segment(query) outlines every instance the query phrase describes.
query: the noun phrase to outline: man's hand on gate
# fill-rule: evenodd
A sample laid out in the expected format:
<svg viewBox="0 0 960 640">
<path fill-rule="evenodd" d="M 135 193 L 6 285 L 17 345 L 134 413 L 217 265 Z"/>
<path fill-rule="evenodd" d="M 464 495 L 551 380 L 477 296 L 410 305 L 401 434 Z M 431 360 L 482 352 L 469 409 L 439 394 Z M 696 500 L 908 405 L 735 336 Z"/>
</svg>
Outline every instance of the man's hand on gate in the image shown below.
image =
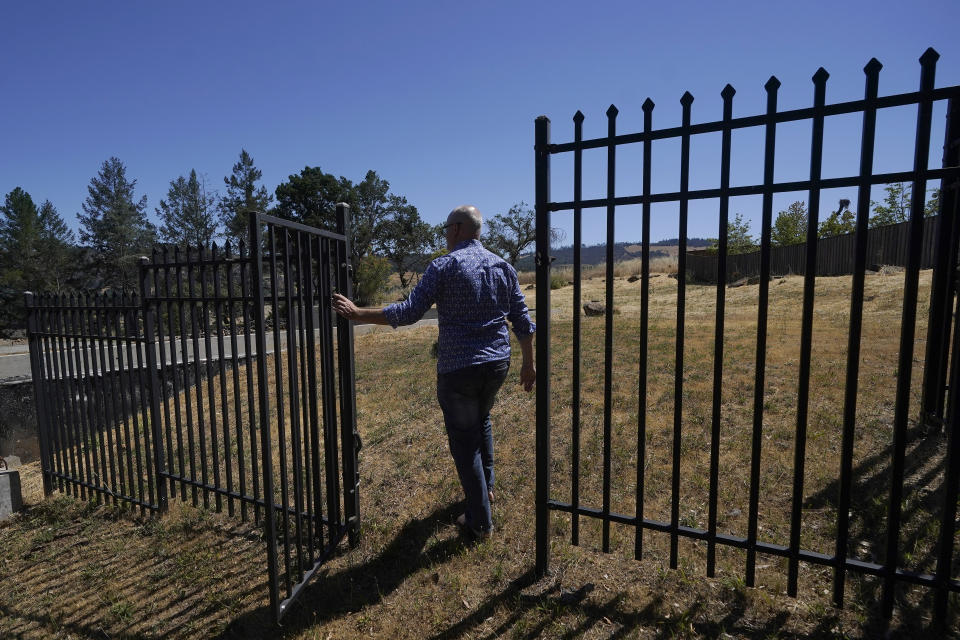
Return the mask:
<svg viewBox="0 0 960 640">
<path fill-rule="evenodd" d="M 359 309 L 351 300 L 338 293 L 334 293 L 332 299 L 332 305 L 335 312 L 345 318 L 353 320 L 357 318 Z"/>
<path fill-rule="evenodd" d="M 527 392 L 531 392 L 536 381 L 536 369 L 532 363 L 524 363 L 521 369 L 520 378 L 523 389 Z"/>
</svg>

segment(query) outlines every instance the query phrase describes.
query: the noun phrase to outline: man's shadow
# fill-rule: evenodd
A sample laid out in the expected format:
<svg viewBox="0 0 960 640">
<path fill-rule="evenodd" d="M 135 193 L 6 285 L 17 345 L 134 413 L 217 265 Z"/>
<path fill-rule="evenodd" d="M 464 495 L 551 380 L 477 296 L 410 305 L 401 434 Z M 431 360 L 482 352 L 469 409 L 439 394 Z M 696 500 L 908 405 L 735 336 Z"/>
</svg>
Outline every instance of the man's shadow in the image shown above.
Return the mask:
<svg viewBox="0 0 960 640">
<path fill-rule="evenodd" d="M 319 572 L 284 617 L 281 628 L 275 627 L 268 607 L 262 607 L 235 619 L 220 638 L 256 638 L 296 634 L 322 620 L 329 620 L 358 611 L 367 606 L 380 602 L 417 571 L 446 561 L 465 551 L 472 542 L 458 534 L 426 546 L 439 530 L 450 526 L 462 511 L 462 504 L 457 502 L 437 509 L 427 516 L 407 522 L 394 539 L 373 558 L 361 565 L 350 566 L 334 573 Z M 358 552 L 346 548 L 340 555 Z"/>
</svg>

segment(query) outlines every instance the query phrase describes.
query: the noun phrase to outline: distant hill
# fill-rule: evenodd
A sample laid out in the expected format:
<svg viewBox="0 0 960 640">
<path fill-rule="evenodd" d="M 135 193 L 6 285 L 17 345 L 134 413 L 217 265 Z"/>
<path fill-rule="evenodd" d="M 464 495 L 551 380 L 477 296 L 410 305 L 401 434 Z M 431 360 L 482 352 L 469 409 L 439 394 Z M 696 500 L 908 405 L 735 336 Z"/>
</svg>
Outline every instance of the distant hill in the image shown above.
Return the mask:
<svg viewBox="0 0 960 640">
<path fill-rule="evenodd" d="M 606 244 L 601 244 L 581 247 L 581 260 L 583 265 L 589 265 L 604 264 L 606 260 Z M 641 257 L 642 245 L 634 242 L 619 242 L 614 245 L 613 249 L 614 261 L 637 259 Z M 572 246 L 551 249 L 551 254 L 555 259 L 554 264 L 572 264 L 574 259 Z M 517 265 L 517 271 L 532 271 L 535 267 L 533 253 L 521 257 Z M 663 257 L 668 257 L 671 253 L 651 249 L 650 258 Z M 665 246 L 670 243 L 660 242 L 656 246 Z"/>
<path fill-rule="evenodd" d="M 713 242 L 712 240 L 703 238 L 688 238 L 687 243 L 688 248 L 697 247 L 703 247 L 710 246 Z M 651 246 L 679 246 L 679 238 L 671 238 L 651 243 Z"/>
</svg>

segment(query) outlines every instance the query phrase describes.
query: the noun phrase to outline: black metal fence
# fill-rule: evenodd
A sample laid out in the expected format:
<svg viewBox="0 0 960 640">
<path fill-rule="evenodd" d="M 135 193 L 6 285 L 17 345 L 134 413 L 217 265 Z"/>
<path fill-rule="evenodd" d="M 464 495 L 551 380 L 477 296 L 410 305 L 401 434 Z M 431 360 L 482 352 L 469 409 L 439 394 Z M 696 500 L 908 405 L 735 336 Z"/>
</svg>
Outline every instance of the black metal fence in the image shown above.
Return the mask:
<svg viewBox="0 0 960 640">
<path fill-rule="evenodd" d="M 357 459 L 352 326 L 332 312 L 331 295 L 334 290 L 350 293 L 347 205 L 338 205 L 338 232 L 316 229 L 260 214 L 251 217 L 250 240 L 232 248 L 162 248 L 140 262 L 140 292 L 103 295 L 59 296 L 27 294 L 28 329 L 45 491 L 57 489 L 82 497 L 138 506 L 142 512 L 165 512 L 170 497 L 252 521 L 264 527 L 272 609 L 278 621 L 304 586 L 345 537 L 354 545 L 358 529 Z"/>
<path fill-rule="evenodd" d="M 868 230 L 866 256 L 868 270 L 877 270 L 881 265 L 906 266 L 910 255 L 910 221 L 872 228 Z M 816 270 L 818 276 L 848 275 L 854 273 L 856 248 L 856 233 L 818 239 Z M 769 272 L 774 275 L 805 274 L 807 251 L 805 243 L 787 246 L 770 247 Z M 717 283 L 718 256 L 703 250 L 686 252 L 686 271 L 689 278 L 699 282 Z M 762 254 L 759 250 L 753 252 L 727 256 L 727 282 L 760 275 Z M 935 267 L 936 251 L 940 217 L 936 215 L 924 219 L 919 269 L 929 269 Z"/>
<path fill-rule="evenodd" d="M 537 244 L 537 393 L 536 570 L 542 575 L 550 565 L 551 511 L 568 514 L 572 544 L 580 544 L 581 520 L 598 521 L 601 550 L 611 551 L 611 524 L 622 525 L 632 534 L 634 558 L 643 557 L 646 530 L 666 534 L 671 568 L 677 568 L 680 538 L 706 543 L 706 574 L 715 576 L 718 547 L 744 551 L 745 584 L 754 586 L 758 553 L 784 559 L 788 594 L 797 594 L 801 562 L 832 569 L 834 603 L 842 607 L 848 571 L 882 579 L 882 612 L 891 616 L 896 585 L 911 583 L 932 589 L 937 620 L 945 620 L 949 593 L 960 591 L 957 569 L 956 515 L 960 452 L 960 358 L 948 359 L 960 346 L 960 331 L 952 331 L 958 243 L 957 192 L 960 181 L 960 87 L 935 88 L 934 73 L 938 54 L 930 48 L 921 58 L 920 90 L 878 98 L 879 62 L 873 59 L 865 66 L 866 88 L 863 100 L 826 105 L 827 72 L 821 67 L 814 76 L 813 107 L 778 112 L 776 77 L 766 82 L 767 108 L 763 115 L 732 118 L 734 87 L 723 88 L 723 120 L 691 125 L 692 94 L 683 94 L 681 127 L 653 129 L 654 102 L 643 103 L 643 132 L 618 135 L 616 106 L 607 110 L 607 137 L 583 140 L 583 113 L 574 115 L 573 142 L 551 143 L 549 118 L 538 117 L 535 128 Z M 868 261 L 868 207 L 858 206 L 846 332 L 846 380 L 838 403 L 822 410 L 811 388 L 816 271 L 804 270 L 802 314 L 789 319 L 798 326 L 792 469 L 781 467 L 776 472 L 792 476 L 792 491 L 779 540 L 762 540 L 777 531 L 760 527 L 761 468 L 768 428 L 767 349 L 770 330 L 771 219 L 774 193 L 805 190 L 810 209 L 804 264 L 817 264 L 823 243 L 816 238 L 822 189 L 856 187 L 858 203 L 868 203 L 873 185 L 909 180 L 912 193 L 899 339 L 890 325 L 878 329 L 894 341 L 886 368 L 897 373 L 884 380 L 897 388 L 888 420 L 873 431 L 889 435 L 889 444 L 864 463 L 879 469 L 874 483 L 863 485 L 854 464 L 854 449 L 870 418 L 857 412 L 862 357 L 881 358 L 875 345 L 863 342 L 865 272 Z M 650 372 L 650 233 L 651 204 L 677 203 L 680 273 L 688 270 L 686 243 L 689 201 L 715 197 L 719 202 L 717 271 L 728 272 L 729 199 L 745 195 L 762 195 L 762 228 L 756 320 L 755 359 L 740 352 L 724 354 L 724 344 L 737 336 L 725 335 L 726 285 L 717 283 L 712 342 L 698 324 L 687 324 L 685 278 L 678 278 L 675 325 L 654 335 L 663 353 L 661 335 L 671 334 L 674 360 Z M 939 517 L 921 524 L 937 530 L 932 570 L 915 570 L 904 566 L 904 482 L 917 319 L 924 202 L 928 181 L 941 180 L 942 197 L 927 324 L 921 407 L 925 422 L 946 426 L 945 451 L 926 457 L 909 441 L 913 455 L 929 464 L 918 477 L 943 480 L 934 494 Z M 603 320 L 602 353 L 579 315 L 582 288 L 580 253 L 584 209 L 606 209 L 606 309 L 614 309 L 613 248 L 617 206 L 642 206 L 642 286 L 638 321 L 614 336 L 624 319 L 608 312 Z M 574 258 L 573 318 L 570 333 L 570 397 L 554 397 L 551 385 L 551 354 L 566 345 L 551 346 L 555 332 L 567 328 L 551 317 L 550 214 L 572 210 Z M 820 489 L 818 498 L 835 515 L 822 551 L 800 546 L 806 499 L 805 479 L 811 399 L 827 418 L 836 420 L 839 455 L 834 478 Z M 880 109 L 916 104 L 918 116 L 913 166 L 895 173 L 873 174 L 877 113 Z M 860 113 L 863 122 L 859 175 L 824 179 L 821 172 L 825 117 Z M 812 126 L 810 175 L 808 181 L 774 182 L 774 149 L 778 124 L 808 120 Z M 721 487 L 721 441 L 735 431 L 742 433 L 750 456 L 742 455 L 731 471 L 728 457 L 723 484 L 744 488 L 745 535 L 725 534 L 717 502 Z M 761 127 L 765 137 L 763 184 L 730 187 L 731 132 L 748 127 Z M 689 190 L 691 137 L 714 132 L 721 132 L 720 188 Z M 877 488 L 868 498 L 884 508 L 870 534 L 878 538 L 877 556 L 859 558 L 850 531 L 855 479 L 859 489 Z M 681 153 L 678 192 L 654 193 L 651 188 L 652 142 L 679 138 Z M 704 474 L 683 485 L 705 512 L 681 520 L 681 460 L 692 433 L 703 443 Z M 643 145 L 642 183 L 639 194 L 622 195 L 615 182 L 617 149 L 630 144 Z M 582 200 L 583 150 L 606 148 L 607 193 L 605 198 Z M 550 156 L 573 153 L 573 201 L 553 202 L 550 196 Z M 943 167 L 928 168 L 933 104 L 948 100 Z M 742 409 L 734 418 L 725 379 L 754 360 L 752 393 L 737 379 Z M 651 518 L 645 511 L 646 485 L 654 482 L 668 497 L 669 520 Z M 602 362 L 602 421 L 583 400 L 582 389 L 589 384 L 598 395 L 600 382 L 581 375 L 583 365 L 599 370 Z M 636 474 L 622 501 L 634 512 L 616 512 L 611 502 L 611 482 L 626 483 L 631 464 Z M 684 342 L 696 336 L 712 351 L 712 383 L 703 360 L 684 363 L 694 350 Z M 702 381 L 705 408 L 695 416 L 683 406 L 696 378 Z M 672 375 L 654 397 L 647 394 L 650 377 L 672 367 Z M 649 431 L 648 414 L 662 410 L 665 397 L 673 406 L 672 414 Z M 570 466 L 569 485 L 554 483 L 550 473 L 561 462 Z M 624 385 L 635 392 L 636 414 L 624 419 Z M 634 372 L 636 385 L 614 378 L 614 358 L 626 358 L 617 375 Z M 635 446 L 613 479 L 612 457 Z M 570 428 L 561 427 L 552 414 L 560 407 L 570 412 Z M 586 481 L 592 481 L 599 505 L 580 495 Z M 836 370 L 823 372 L 823 386 L 839 387 Z M 653 436 L 660 445 L 656 461 L 647 454 Z M 569 501 L 554 497 L 560 486 L 569 490 Z M 588 442 L 581 437 L 586 424 L 593 430 Z M 589 460 L 580 453 L 586 446 L 594 446 Z M 611 402 L 616 384 L 619 404 Z M 656 463 L 658 475 L 646 470 Z"/>
</svg>

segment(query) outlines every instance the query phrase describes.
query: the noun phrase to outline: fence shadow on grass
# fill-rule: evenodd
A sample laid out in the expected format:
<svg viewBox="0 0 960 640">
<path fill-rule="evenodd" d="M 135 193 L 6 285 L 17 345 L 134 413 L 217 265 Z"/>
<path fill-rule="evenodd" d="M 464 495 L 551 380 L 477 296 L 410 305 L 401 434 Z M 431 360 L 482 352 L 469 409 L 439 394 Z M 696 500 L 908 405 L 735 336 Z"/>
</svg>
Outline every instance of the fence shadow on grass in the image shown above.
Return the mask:
<svg viewBox="0 0 960 640">
<path fill-rule="evenodd" d="M 219 638 L 261 638 L 265 634 L 287 637 L 296 635 L 313 625 L 359 611 L 367 606 L 379 603 L 401 585 L 408 577 L 429 566 L 446 561 L 465 551 L 469 542 L 458 536 L 446 539 L 427 548 L 427 543 L 436 533 L 439 527 L 449 526 L 462 511 L 462 503 L 456 502 L 436 509 L 427 516 L 407 522 L 391 542 L 376 556 L 364 564 L 347 567 L 337 572 L 322 574 L 316 578 L 284 618 L 281 631 L 272 624 L 269 606 L 261 607 L 234 620 Z M 347 554 L 355 551 L 344 550 Z"/>
<path fill-rule="evenodd" d="M 908 429 L 905 440 L 904 502 L 901 523 L 915 522 L 922 513 L 939 521 L 943 507 L 944 475 L 943 461 L 945 433 L 931 432 L 931 427 L 917 424 Z M 893 448 L 892 444 L 864 458 L 852 469 L 851 490 L 861 501 L 850 504 L 853 510 L 850 522 L 850 545 L 858 541 L 869 544 L 869 556 L 858 559 L 883 563 L 886 557 L 886 532 L 887 502 L 881 502 L 881 510 L 871 509 L 867 499 L 872 496 L 888 496 L 890 491 L 890 472 Z M 901 567 L 904 551 L 924 547 L 923 552 L 909 563 L 910 570 L 935 571 L 938 542 L 923 538 L 931 533 L 920 527 L 903 527 L 900 533 Z M 886 632 L 888 625 L 877 609 L 881 597 L 882 579 L 862 578 L 851 587 L 856 600 L 869 607 L 867 628 L 872 633 Z M 911 633 L 923 633 L 923 622 L 931 617 L 934 606 L 934 590 L 926 589 L 916 598 L 899 597 L 897 603 L 901 618 Z M 804 500 L 804 508 L 837 508 L 841 483 L 838 478 Z M 856 572 L 847 571 L 847 578 L 862 576 Z M 907 585 L 900 584 L 896 591 L 902 595 Z"/>
</svg>

